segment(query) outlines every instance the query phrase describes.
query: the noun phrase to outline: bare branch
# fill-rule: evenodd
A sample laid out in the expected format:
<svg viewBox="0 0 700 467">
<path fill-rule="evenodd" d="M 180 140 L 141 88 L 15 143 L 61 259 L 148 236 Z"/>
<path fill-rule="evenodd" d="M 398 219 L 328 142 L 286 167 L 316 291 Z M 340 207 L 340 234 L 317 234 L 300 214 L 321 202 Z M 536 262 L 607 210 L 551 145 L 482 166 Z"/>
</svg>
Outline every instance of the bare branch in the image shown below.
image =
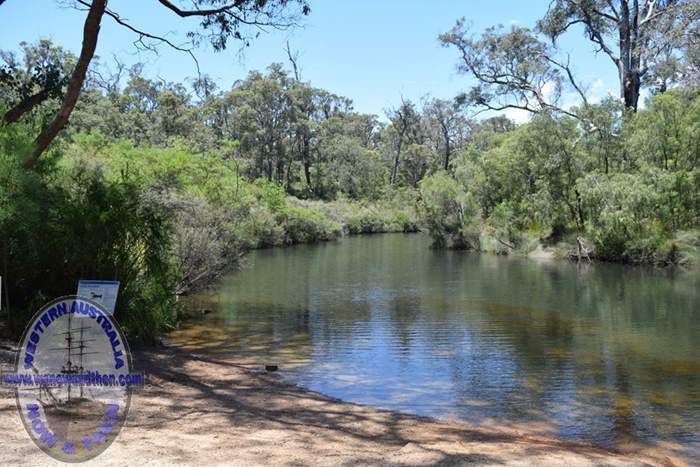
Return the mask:
<svg viewBox="0 0 700 467">
<path fill-rule="evenodd" d="M 655 12 L 654 11 L 656 4 L 656 0 L 649 0 L 647 3 L 647 8 L 648 8 L 647 12 L 645 16 L 639 23 L 639 28 L 651 22 L 667 13 L 670 7 L 662 8 Z"/>
<path fill-rule="evenodd" d="M 272 21 L 267 21 L 249 20 L 240 15 L 234 14 L 232 10 L 236 10 L 239 9 L 243 2 L 239 1 L 220 7 L 216 8 L 201 10 L 183 10 L 168 0 L 157 0 L 161 4 L 182 18 L 195 16 L 204 17 L 219 15 L 226 15 L 243 24 L 251 26 L 269 26 L 277 28 L 283 28 L 293 25 L 291 24 L 276 23 Z"/>
<path fill-rule="evenodd" d="M 292 65 L 294 74 L 296 81 L 300 81 L 300 70 L 298 64 L 299 53 L 297 52 L 292 53 L 290 46 L 289 41 L 287 41 L 285 50 L 287 54 L 289 60 Z"/>
<path fill-rule="evenodd" d="M 158 54 L 154 47 L 150 46 L 144 42 L 144 38 L 155 40 L 163 43 L 175 50 L 186 53 L 190 56 L 196 65 L 198 76 L 201 76 L 201 72 L 199 63 L 192 49 L 177 45 L 166 38 L 149 33 L 139 29 L 129 24 L 121 18 L 119 14 L 106 8 L 105 14 L 113 19 L 117 23 L 122 26 L 139 35 L 139 38 L 133 43 L 138 47 Z M 84 0 L 76 0 L 78 3 L 89 6 L 88 2 Z"/>
<path fill-rule="evenodd" d="M 615 16 L 606 13 L 597 9 L 592 9 L 593 12 L 598 15 L 609 20 L 614 22 L 618 22 L 619 20 L 619 15 L 615 14 Z"/>
<path fill-rule="evenodd" d="M 584 91 L 582 87 L 577 83 L 570 67 L 570 56 L 571 55 L 567 54 L 567 63 L 565 64 L 558 62 L 558 61 L 547 56 L 544 57 L 547 61 L 560 68 L 564 70 L 567 74 L 569 82 L 582 99 L 584 105 L 588 105 L 588 101 Z"/>
<path fill-rule="evenodd" d="M 616 20 L 619 20 L 619 13 L 616 8 L 613 1 L 611 0 L 606 0 L 608 5 L 613 12 L 614 16 L 615 16 Z"/>
</svg>

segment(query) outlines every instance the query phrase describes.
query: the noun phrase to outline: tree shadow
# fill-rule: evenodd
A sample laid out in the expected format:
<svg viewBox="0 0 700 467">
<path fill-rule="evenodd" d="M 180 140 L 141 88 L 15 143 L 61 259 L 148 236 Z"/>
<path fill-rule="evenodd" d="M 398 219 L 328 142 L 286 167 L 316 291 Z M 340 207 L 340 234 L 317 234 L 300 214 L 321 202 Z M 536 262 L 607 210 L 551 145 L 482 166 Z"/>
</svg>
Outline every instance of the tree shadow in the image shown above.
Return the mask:
<svg viewBox="0 0 700 467">
<path fill-rule="evenodd" d="M 193 353 L 172 347 L 164 347 L 156 351 L 145 349 L 135 350 L 134 360 L 147 377 L 147 384 L 136 397 L 126 429 L 166 430 L 172 438 L 172 427 L 177 425 L 177 433 L 189 437 L 205 431 L 216 435 L 221 443 L 235 445 L 237 450 L 254 450 L 260 463 L 307 465 L 309 459 L 322 457 L 338 465 L 414 465 L 503 464 L 517 460 L 567 456 L 573 456 L 595 465 L 618 456 L 620 452 L 600 449 L 584 444 L 519 433 L 506 427 L 501 431 L 474 428 L 464 424 L 376 409 L 341 401 L 284 382 L 279 375 L 251 368 L 250 364 Z M 316 457 L 303 457 L 297 461 L 282 458 L 276 447 L 282 444 Z M 197 446 L 182 446 L 178 459 L 187 462 L 197 460 Z M 334 447 L 342 446 L 351 453 L 334 454 Z M 158 396 L 160 406 L 148 402 Z"/>
</svg>

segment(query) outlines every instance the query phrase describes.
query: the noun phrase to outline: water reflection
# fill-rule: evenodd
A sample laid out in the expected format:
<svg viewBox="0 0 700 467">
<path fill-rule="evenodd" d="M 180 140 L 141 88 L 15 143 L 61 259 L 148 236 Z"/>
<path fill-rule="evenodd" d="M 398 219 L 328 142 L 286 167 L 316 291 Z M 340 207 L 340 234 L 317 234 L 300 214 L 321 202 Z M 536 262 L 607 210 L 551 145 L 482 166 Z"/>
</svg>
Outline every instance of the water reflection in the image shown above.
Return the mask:
<svg viewBox="0 0 700 467">
<path fill-rule="evenodd" d="M 565 262 L 544 262 L 428 249 L 429 240 L 419 235 L 385 235 L 347 239 L 337 243 L 254 252 L 246 270 L 228 279 L 216 293 L 199 298 L 212 303 L 215 311 L 172 335 L 180 343 L 213 352 L 250 356 L 260 360 L 276 359 L 287 376 L 308 387 L 343 399 L 421 414 L 456 417 L 479 423 L 509 423 L 608 446 L 665 441 L 678 444 L 678 449 L 700 458 L 700 273 L 607 265 L 579 266 Z"/>
</svg>

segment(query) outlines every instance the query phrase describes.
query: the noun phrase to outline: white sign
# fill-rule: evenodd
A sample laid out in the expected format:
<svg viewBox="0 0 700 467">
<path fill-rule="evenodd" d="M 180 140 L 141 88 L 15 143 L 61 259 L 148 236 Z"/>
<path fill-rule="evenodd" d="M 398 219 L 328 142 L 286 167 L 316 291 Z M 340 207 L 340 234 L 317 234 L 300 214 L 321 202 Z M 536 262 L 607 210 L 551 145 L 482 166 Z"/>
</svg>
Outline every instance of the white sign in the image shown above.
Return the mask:
<svg viewBox="0 0 700 467">
<path fill-rule="evenodd" d="M 109 315 L 113 315 L 116 303 L 120 282 L 116 281 L 84 280 L 79 281 L 77 296 L 99 303 L 107 311 Z"/>
</svg>

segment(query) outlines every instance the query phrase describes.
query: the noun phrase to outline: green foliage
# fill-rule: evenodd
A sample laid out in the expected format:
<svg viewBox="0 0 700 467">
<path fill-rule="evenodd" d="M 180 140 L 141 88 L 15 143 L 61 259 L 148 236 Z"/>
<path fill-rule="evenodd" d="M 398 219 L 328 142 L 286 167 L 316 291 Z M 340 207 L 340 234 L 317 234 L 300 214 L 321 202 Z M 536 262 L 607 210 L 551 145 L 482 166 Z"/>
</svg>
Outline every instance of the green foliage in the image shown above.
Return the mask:
<svg viewBox="0 0 700 467">
<path fill-rule="evenodd" d="M 459 183 L 445 172 L 438 172 L 422 180 L 420 187 L 420 197 L 419 210 L 422 222 L 428 229 L 433 239 L 435 246 L 447 246 L 457 248 L 479 248 L 474 238 L 473 221 L 478 208 L 471 195 L 467 193 Z"/>
<path fill-rule="evenodd" d="M 28 172 L 20 167 L 22 141 L 27 137 L 16 124 L 11 130 L 5 126 L 0 130 L 2 145 L 0 156 L 0 198 L 3 202 L 0 211 L 0 232 L 2 236 L 0 251 L 5 291 L 10 302 L 12 320 L 17 332 L 40 303 L 48 298 L 76 293 L 78 278 L 113 279 L 122 282 L 115 316 L 133 339 L 151 340 L 174 320 L 172 288 L 175 276 L 169 253 L 170 225 L 164 212 L 144 199 L 139 186 L 127 177 L 110 181 L 98 170 L 79 165 L 66 169 L 43 165 L 39 171 Z"/>
<path fill-rule="evenodd" d="M 341 226 L 342 231 L 352 235 L 357 234 L 366 234 L 396 232 L 418 232 L 418 222 L 415 209 L 416 192 L 408 189 L 398 189 L 386 192 L 380 200 L 359 202 L 341 198 L 330 202 L 308 201 L 300 202 L 303 206 L 320 210 L 333 224 Z"/>
<path fill-rule="evenodd" d="M 285 232 L 284 239 L 284 244 L 309 243 L 334 239 L 340 236 L 341 231 L 339 226 L 331 222 L 321 211 L 294 205 L 290 205 L 282 212 L 278 216 L 278 220 Z"/>
<path fill-rule="evenodd" d="M 647 177 L 634 174 L 595 175 L 591 174 L 577 181 L 584 207 L 588 214 L 587 230 L 591 236 L 596 246 L 596 255 L 605 259 L 630 259 L 634 258 L 649 259 L 661 246 L 664 240 L 663 217 L 660 193 Z"/>
<path fill-rule="evenodd" d="M 317 184 L 315 190 L 326 197 L 334 197 L 339 193 L 343 193 L 353 199 L 378 199 L 382 194 L 384 186 L 388 176 L 386 168 L 378 152 L 365 148 L 358 139 L 343 135 L 339 135 L 325 140 L 321 149 L 330 162 L 327 172 Z"/>
<path fill-rule="evenodd" d="M 264 179 L 256 179 L 253 184 L 256 189 L 255 192 L 257 199 L 273 213 L 280 213 L 284 211 L 287 206 L 286 194 L 283 188 L 279 185 L 268 181 Z"/>
<path fill-rule="evenodd" d="M 284 228 L 278 222 L 275 216 L 267 207 L 259 205 L 255 205 L 248 210 L 247 221 L 238 228 L 244 243 L 251 248 L 261 248 L 277 246 L 281 246 L 284 241 Z"/>
<path fill-rule="evenodd" d="M 601 259 L 618 261 L 664 263 L 693 260 L 682 248 L 693 250 L 691 243 L 674 241 L 676 231 L 697 228 L 700 212 L 700 187 L 697 161 L 700 112 L 700 97 L 686 91 L 671 91 L 651 97 L 647 107 L 636 114 L 624 111 L 618 101 L 606 100 L 579 110 L 582 119 L 541 114 L 515 129 L 483 125 L 474 129 L 471 140 L 453 161 L 453 175 L 433 174 L 421 182 L 422 220 L 439 245 L 473 247 L 477 242 L 464 242 L 466 224 L 478 237 L 481 250 L 502 253 L 531 250 L 533 234 L 553 242 L 566 238 L 575 245 L 577 235 L 583 235 L 586 242 L 594 247 L 593 255 Z M 460 213 L 465 199 L 474 200 L 474 222 Z"/>
<path fill-rule="evenodd" d="M 465 51 L 465 71 L 477 69 L 484 77 L 514 67 L 508 75 L 522 84 L 517 89 L 497 79 L 452 102 L 426 98 L 420 107 L 406 100 L 387 113 L 388 121 L 353 111 L 351 100 L 300 81 L 275 63 L 265 73 L 254 72 L 227 91 L 219 91 L 206 75 L 194 82 L 194 94 L 181 84 L 149 80 L 140 65 L 129 68 L 126 81 L 100 73 L 92 75 L 72 116 L 70 128 L 30 172 L 19 163 L 31 151 L 33 137 L 53 111 L 73 57 L 46 41 L 25 49 L 25 67 L 6 53 L 0 88 L 0 106 L 6 111 L 43 86 L 51 89 L 46 98 L 14 124 L 0 126 L 0 262 L 18 328 L 33 309 L 50 297 L 74 292 L 79 277 L 118 279 L 122 284 L 116 316 L 133 338 L 152 340 L 175 321 L 174 296 L 206 288 L 237 267 L 248 249 L 332 240 L 344 234 L 429 231 L 436 246 L 471 249 L 504 254 L 532 251 L 539 242 L 571 248 L 581 235 L 597 258 L 627 262 L 682 263 L 698 261 L 700 212 L 700 95 L 690 89 L 659 92 L 636 114 L 612 97 L 564 111 L 540 99 L 559 94 L 571 85 L 562 65 L 547 57 L 555 49 L 524 28 L 490 29 L 479 39 L 467 39 L 462 23 L 442 40 Z M 464 99 L 489 106 L 529 98 L 538 111 L 527 124 L 517 125 L 503 116 L 472 122 L 466 117 Z"/>
<path fill-rule="evenodd" d="M 75 63 L 75 57 L 60 46 L 55 46 L 49 39 L 43 39 L 34 44 L 23 42 L 19 44 L 22 51 L 22 57 L 18 58 L 13 51 L 0 51 L 0 102 L 8 106 L 8 110 L 13 109 L 6 117 L 12 115 L 8 121 L 15 121 L 27 113 L 32 111 L 34 106 L 30 104 L 34 100 L 41 102 L 47 101 L 51 103 L 50 107 L 53 111 L 54 101 L 61 98 L 66 86 Z M 47 109 L 43 108 L 39 112 L 35 112 L 35 116 L 45 121 L 48 117 Z"/>
</svg>

